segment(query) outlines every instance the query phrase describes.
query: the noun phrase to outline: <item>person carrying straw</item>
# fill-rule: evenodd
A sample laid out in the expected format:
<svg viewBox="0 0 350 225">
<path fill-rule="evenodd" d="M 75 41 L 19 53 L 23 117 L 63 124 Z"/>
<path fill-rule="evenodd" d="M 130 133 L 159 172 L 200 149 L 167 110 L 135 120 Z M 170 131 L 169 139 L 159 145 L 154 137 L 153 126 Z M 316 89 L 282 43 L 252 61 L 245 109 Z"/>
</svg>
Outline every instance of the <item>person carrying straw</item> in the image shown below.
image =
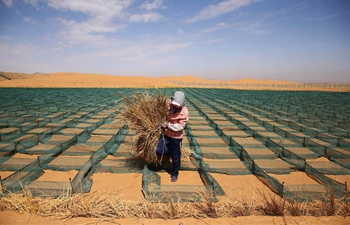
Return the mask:
<svg viewBox="0 0 350 225">
<path fill-rule="evenodd" d="M 169 108 L 166 117 L 166 121 L 162 124 L 162 128 L 163 132 L 159 139 L 156 151 L 158 158 L 164 157 L 164 159 L 171 157 L 173 168 L 171 175 L 171 182 L 176 182 L 178 179 L 179 172 L 181 164 L 181 146 L 183 138 L 183 132 L 187 122 L 189 119 L 189 113 L 187 108 L 185 105 L 185 94 L 180 91 L 176 91 L 173 96 L 169 102 Z"/>
</svg>

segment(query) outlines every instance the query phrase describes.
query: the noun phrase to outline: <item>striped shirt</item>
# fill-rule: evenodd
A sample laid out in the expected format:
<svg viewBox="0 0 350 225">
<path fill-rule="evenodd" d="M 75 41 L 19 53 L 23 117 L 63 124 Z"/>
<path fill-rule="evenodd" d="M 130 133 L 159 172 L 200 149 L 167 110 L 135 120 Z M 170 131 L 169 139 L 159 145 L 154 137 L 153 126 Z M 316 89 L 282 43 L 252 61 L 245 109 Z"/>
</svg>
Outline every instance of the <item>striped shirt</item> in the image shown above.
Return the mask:
<svg viewBox="0 0 350 225">
<path fill-rule="evenodd" d="M 189 118 L 189 114 L 188 110 L 186 106 L 182 106 L 181 110 L 179 112 L 173 113 L 169 111 L 168 111 L 167 115 L 168 127 L 166 128 L 169 128 L 165 130 L 165 135 L 171 138 L 179 139 L 183 138 L 183 131 Z M 171 103 L 170 101 L 169 108 Z"/>
</svg>

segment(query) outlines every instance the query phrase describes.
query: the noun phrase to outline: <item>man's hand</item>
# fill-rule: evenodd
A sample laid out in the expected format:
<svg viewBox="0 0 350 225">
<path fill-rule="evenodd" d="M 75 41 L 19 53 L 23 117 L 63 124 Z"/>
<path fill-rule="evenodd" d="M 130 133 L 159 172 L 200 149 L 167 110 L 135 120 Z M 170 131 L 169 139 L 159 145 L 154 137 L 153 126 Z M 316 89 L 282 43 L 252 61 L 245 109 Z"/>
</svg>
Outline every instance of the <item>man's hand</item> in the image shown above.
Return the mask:
<svg viewBox="0 0 350 225">
<path fill-rule="evenodd" d="M 162 128 L 167 128 L 169 124 L 166 120 L 165 122 L 162 123 Z"/>
</svg>

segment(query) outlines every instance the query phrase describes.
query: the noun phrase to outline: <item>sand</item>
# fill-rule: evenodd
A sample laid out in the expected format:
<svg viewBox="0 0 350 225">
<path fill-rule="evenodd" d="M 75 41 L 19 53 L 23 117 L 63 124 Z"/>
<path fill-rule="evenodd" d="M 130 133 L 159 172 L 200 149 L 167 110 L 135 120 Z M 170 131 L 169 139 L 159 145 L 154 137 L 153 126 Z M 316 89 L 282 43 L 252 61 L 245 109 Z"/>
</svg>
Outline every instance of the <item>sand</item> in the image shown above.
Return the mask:
<svg viewBox="0 0 350 225">
<path fill-rule="evenodd" d="M 262 216 L 244 216 L 233 218 L 210 218 L 198 219 L 192 218 L 168 220 L 158 219 L 121 219 L 108 221 L 98 218 L 74 218 L 67 220 L 61 220 L 53 218 L 40 217 L 35 215 L 21 214 L 17 212 L 8 212 L 0 211 L 0 224 L 4 224 L 8 225 L 13 224 L 40 225 L 54 224 L 57 225 L 81 225 L 86 224 L 109 225 L 119 224 L 126 225 L 179 225 L 181 222 L 185 225 L 226 225 L 230 224 L 241 225 L 298 225 L 347 225 L 350 223 L 339 216 L 321 217 L 313 217 L 309 216 L 305 217 L 289 217 L 291 216 L 284 217 Z"/>
<path fill-rule="evenodd" d="M 131 87 L 192 87 L 211 87 L 226 88 L 262 90 L 301 90 L 324 91 L 350 91 L 349 85 L 323 84 L 311 84 L 306 85 L 301 83 L 287 81 L 271 80 L 260 80 L 251 78 L 226 80 L 203 79 L 192 75 L 180 76 L 148 77 L 99 74 L 86 74 L 70 72 L 60 72 L 48 74 L 34 74 L 3 72 L 0 71 L 1 74 L 5 75 L 8 79 L 0 78 L 0 87 L 50 87 L 55 88 L 66 87 L 71 88 L 80 87 L 89 88 L 93 87 L 100 88 Z"/>
<path fill-rule="evenodd" d="M 0 87 L 49 87 L 56 88 L 67 87 L 71 88 L 82 87 L 96 88 L 119 87 L 188 87 L 188 83 L 196 87 L 203 85 L 207 87 L 217 87 L 224 84 L 240 84 L 239 89 L 300 90 L 343 91 L 350 91 L 350 88 L 339 88 L 319 86 L 305 87 L 297 83 L 285 81 L 246 79 L 225 81 L 215 80 L 208 80 L 193 76 L 176 77 L 172 76 L 156 78 L 150 77 L 130 77 L 113 75 L 69 73 L 33 74 L 0 72 L 12 80 L 0 79 Z M 97 218 L 75 218 L 67 220 L 49 217 L 42 217 L 34 215 L 22 214 L 18 212 L 0 211 L 0 224 L 70 224 L 74 225 L 81 224 L 163 224 L 171 225 L 183 224 L 263 224 L 267 225 L 278 224 L 299 224 L 308 225 L 316 224 L 333 225 L 350 224 L 350 219 L 336 216 L 324 217 L 282 217 L 260 216 L 242 216 L 234 218 L 220 218 L 216 219 L 210 218 L 198 219 L 192 218 L 168 220 L 158 219 L 122 219 L 107 221 Z M 108 192 L 121 195 L 123 199 L 137 201 L 145 199 L 142 193 L 142 173 L 117 174 L 107 173 L 94 173 L 92 177 L 93 181 L 91 192 L 98 193 Z M 228 197 L 247 202 L 257 199 L 260 193 L 274 193 L 253 175 L 231 175 L 215 173 L 210 174 L 219 182 Z M 170 182 L 170 175 L 165 172 L 160 172 L 162 184 L 167 185 L 202 185 L 200 178 L 197 171 L 180 171 L 180 177 L 176 184 Z M 48 181 L 55 180 L 64 181 L 75 176 L 77 170 L 70 170 L 65 172 L 46 170 L 44 175 L 38 179 Z M 92 136 L 89 142 L 104 142 L 110 138 L 111 133 L 102 129 L 120 129 L 120 124 L 102 125 L 96 136 Z M 305 178 L 305 174 L 299 173 L 292 173 L 287 175 L 273 175 L 278 179 L 293 184 L 300 182 L 305 183 L 314 182 Z M 239 138 L 235 140 L 242 145 L 257 146 L 262 144 L 248 138 Z M 17 153 L 12 159 L 35 160 L 37 156 L 26 155 Z M 66 129 L 67 133 L 78 133 L 84 128 L 90 125 L 81 123 L 78 130 Z M 51 163 L 53 164 L 59 161 L 60 166 L 64 166 L 68 159 L 63 155 Z M 341 182 L 349 181 L 349 176 L 329 176 Z M 66 141 L 67 136 L 55 136 L 51 141 L 55 142 Z M 217 141 L 219 145 L 225 143 L 220 139 L 212 139 L 205 142 L 209 144 Z M 88 157 L 78 156 L 81 164 L 85 163 Z M 13 172 L 0 172 L 2 179 Z M 14 130 L 2 129 L 1 133 L 10 132 Z M 228 122 L 219 120 L 216 122 L 225 124 Z M 189 124 L 197 124 L 194 119 Z M 33 134 L 41 131 L 33 130 Z M 198 124 L 204 124 L 200 120 Z"/>
<path fill-rule="evenodd" d="M 118 174 L 106 173 L 94 173 L 92 176 L 93 182 L 91 190 L 91 193 L 95 192 L 102 193 L 104 192 L 115 193 L 115 195 L 121 195 L 121 198 L 125 200 L 136 201 L 143 201 L 144 197 L 142 193 L 142 173 L 122 173 Z"/>
<path fill-rule="evenodd" d="M 210 173 L 218 182 L 227 195 L 219 198 L 224 199 L 226 197 L 237 200 L 239 202 L 252 202 L 252 201 L 256 202 L 262 200 L 261 195 L 265 194 L 268 195 L 270 194 L 273 195 L 275 194 L 266 186 L 261 182 L 253 175 L 231 175 L 215 173 Z M 257 202 L 260 203 L 262 202 Z"/>
<path fill-rule="evenodd" d="M 70 177 L 73 181 L 73 179 L 76 175 L 79 172 L 75 170 L 67 171 L 58 171 L 48 170 L 44 170 L 44 174 L 39 177 L 36 181 L 47 181 L 64 182 L 69 182 Z"/>
</svg>

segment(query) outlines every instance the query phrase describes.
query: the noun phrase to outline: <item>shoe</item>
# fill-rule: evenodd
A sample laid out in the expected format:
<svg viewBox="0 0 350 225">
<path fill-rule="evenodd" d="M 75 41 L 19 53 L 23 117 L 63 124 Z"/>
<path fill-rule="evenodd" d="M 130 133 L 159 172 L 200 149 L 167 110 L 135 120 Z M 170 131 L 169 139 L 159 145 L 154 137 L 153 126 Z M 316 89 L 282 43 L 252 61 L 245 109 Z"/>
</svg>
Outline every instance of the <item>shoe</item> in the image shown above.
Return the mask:
<svg viewBox="0 0 350 225">
<path fill-rule="evenodd" d="M 175 176 L 172 176 L 171 178 L 171 182 L 175 182 L 179 179 Z"/>
</svg>

